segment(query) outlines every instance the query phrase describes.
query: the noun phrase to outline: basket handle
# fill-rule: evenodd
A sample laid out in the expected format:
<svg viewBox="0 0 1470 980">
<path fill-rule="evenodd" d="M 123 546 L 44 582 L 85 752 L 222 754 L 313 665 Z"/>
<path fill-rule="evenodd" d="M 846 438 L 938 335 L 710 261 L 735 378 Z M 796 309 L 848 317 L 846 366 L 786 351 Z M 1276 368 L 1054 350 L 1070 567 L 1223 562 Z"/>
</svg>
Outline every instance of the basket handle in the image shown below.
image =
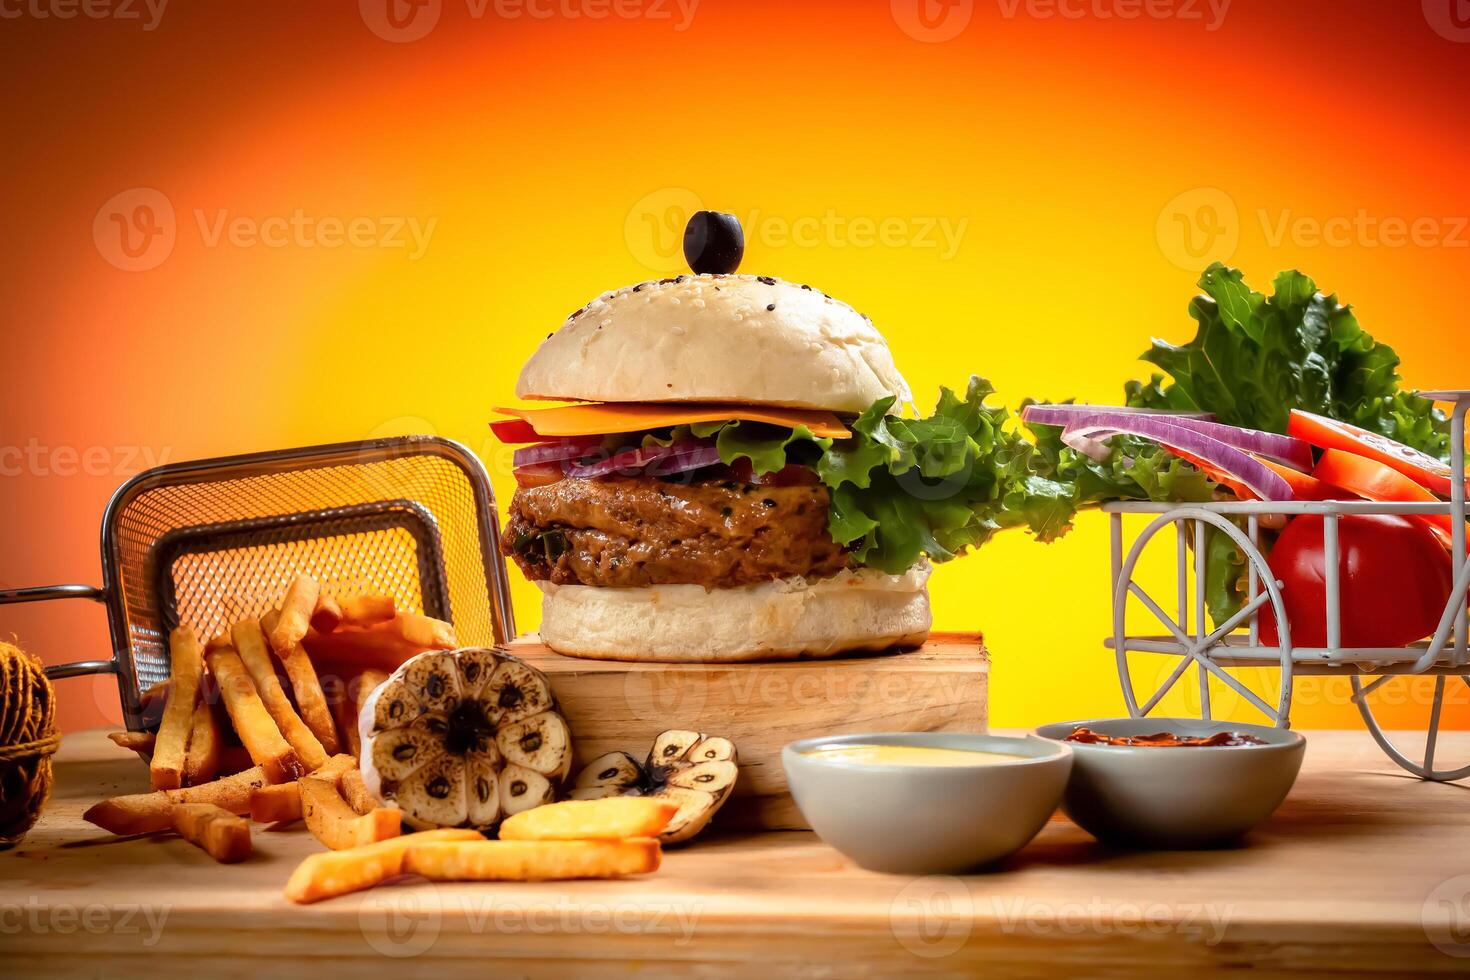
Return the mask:
<svg viewBox="0 0 1470 980">
<path fill-rule="evenodd" d="M 82 585 L 56 585 L 40 587 L 0 590 L 0 605 L 17 604 L 71 598 L 82 598 L 100 602 L 105 601 L 106 595 L 103 589 Z M 44 667 L 44 674 L 49 680 L 106 673 L 117 673 L 118 667 L 115 657 L 105 660 L 83 661 Z"/>
</svg>

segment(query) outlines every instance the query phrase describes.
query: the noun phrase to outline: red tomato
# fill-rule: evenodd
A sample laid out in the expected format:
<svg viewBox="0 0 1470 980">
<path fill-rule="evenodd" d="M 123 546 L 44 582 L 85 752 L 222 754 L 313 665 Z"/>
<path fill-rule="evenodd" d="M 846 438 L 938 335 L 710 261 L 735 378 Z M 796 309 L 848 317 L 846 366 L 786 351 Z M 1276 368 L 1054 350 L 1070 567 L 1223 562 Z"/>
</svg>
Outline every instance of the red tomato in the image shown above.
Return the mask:
<svg viewBox="0 0 1470 980">
<path fill-rule="evenodd" d="M 493 433 L 501 442 L 509 444 L 518 444 L 533 443 L 542 441 L 542 437 L 537 434 L 530 424 L 520 419 L 513 418 L 494 421 L 489 424 Z"/>
<path fill-rule="evenodd" d="M 1329 485 L 1316 478 L 1285 465 L 1260 457 L 1254 458 L 1280 476 L 1291 488 L 1294 500 L 1317 500 L 1350 499 L 1352 494 L 1344 492 L 1341 488 Z M 1169 451 L 1189 462 L 1204 472 L 1206 476 L 1230 490 L 1241 500 L 1259 500 L 1259 496 L 1234 477 L 1205 460 L 1187 452 L 1170 447 Z"/>
<path fill-rule="evenodd" d="M 1374 460 L 1385 465 L 1443 496 L 1450 496 L 1452 469 L 1443 461 L 1383 436 L 1343 422 L 1293 409 L 1289 415 L 1288 434 L 1304 440 L 1322 449 L 1339 449 Z"/>
<path fill-rule="evenodd" d="M 1341 486 L 1369 500 L 1395 502 L 1440 502 L 1436 495 L 1400 472 L 1374 460 L 1342 450 L 1329 449 L 1323 455 L 1313 474 L 1320 479 Z M 1452 547 L 1453 520 L 1447 515 L 1415 515 L 1411 518 L 1430 527 L 1446 547 Z"/>
<path fill-rule="evenodd" d="M 1424 523 L 1387 515 L 1345 515 L 1339 519 L 1341 644 L 1350 647 L 1401 647 L 1434 633 L 1447 604 L 1453 583 L 1449 555 Z M 1323 517 L 1304 515 L 1292 519 L 1271 549 L 1268 566 L 1283 585 L 1282 596 L 1291 627 L 1291 640 L 1295 647 L 1322 647 L 1327 645 Z M 1268 604 L 1260 611 L 1261 639 L 1265 645 L 1274 645 L 1278 638 L 1272 607 Z"/>
<path fill-rule="evenodd" d="M 514 469 L 513 474 L 519 487 L 528 489 L 548 485 L 559 481 L 565 477 L 562 460 L 533 464 Z"/>
<path fill-rule="evenodd" d="M 730 478 L 737 482 L 768 486 L 810 486 L 819 482 L 817 474 L 811 467 L 793 463 L 776 472 L 755 476 L 750 460 L 746 458 L 739 458 L 729 465 Z"/>
</svg>

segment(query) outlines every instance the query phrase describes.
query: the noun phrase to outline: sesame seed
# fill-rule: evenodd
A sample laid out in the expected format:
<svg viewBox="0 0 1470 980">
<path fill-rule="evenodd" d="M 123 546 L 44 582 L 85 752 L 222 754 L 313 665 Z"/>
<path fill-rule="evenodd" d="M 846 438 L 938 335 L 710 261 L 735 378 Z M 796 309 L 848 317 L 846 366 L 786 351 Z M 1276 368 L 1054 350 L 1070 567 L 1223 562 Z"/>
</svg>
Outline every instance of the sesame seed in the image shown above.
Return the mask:
<svg viewBox="0 0 1470 980">
<path fill-rule="evenodd" d="M 771 303 L 766 306 L 766 310 L 769 312 L 775 310 L 775 304 Z"/>
</svg>

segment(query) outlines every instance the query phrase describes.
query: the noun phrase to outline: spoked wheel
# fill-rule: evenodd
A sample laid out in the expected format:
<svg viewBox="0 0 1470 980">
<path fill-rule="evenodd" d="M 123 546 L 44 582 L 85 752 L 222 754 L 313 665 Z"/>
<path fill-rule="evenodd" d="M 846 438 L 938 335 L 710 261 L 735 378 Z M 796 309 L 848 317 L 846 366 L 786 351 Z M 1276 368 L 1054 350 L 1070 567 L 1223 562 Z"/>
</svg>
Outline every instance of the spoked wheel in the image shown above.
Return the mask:
<svg viewBox="0 0 1470 980">
<path fill-rule="evenodd" d="M 1236 524 L 1217 514 L 1194 508 L 1182 508 L 1156 518 L 1139 536 L 1118 570 L 1114 595 L 1114 648 L 1125 702 L 1131 717 L 1146 717 L 1194 667 L 1195 678 L 1190 695 L 1190 710 L 1208 721 L 1213 715 L 1211 680 L 1221 692 L 1251 706 L 1272 726 L 1288 728 L 1292 683 L 1292 664 L 1290 632 L 1279 586 L 1257 546 Z M 1249 573 L 1257 584 L 1257 595 L 1225 622 L 1209 630 L 1200 582 L 1205 581 L 1207 532 L 1211 528 L 1229 537 L 1245 556 Z M 1135 579 L 1139 559 L 1153 539 L 1170 524 L 1176 527 L 1177 618 L 1170 615 Z M 1279 655 L 1268 664 L 1238 665 L 1218 655 L 1229 651 L 1225 643 L 1232 633 L 1245 624 L 1269 602 L 1279 626 Z M 1139 601 L 1166 629 L 1163 641 L 1128 640 L 1125 620 L 1129 596 Z M 1130 656 L 1172 657 L 1172 665 L 1159 671 L 1137 670 L 1130 666 Z M 1192 534 L 1195 581 L 1193 626 L 1190 621 L 1189 547 Z M 1141 702 L 1134 688 L 1133 673 L 1155 679 L 1150 691 Z"/>
<path fill-rule="evenodd" d="M 1405 770 L 1423 779 L 1438 781 L 1454 781 L 1470 776 L 1470 764 L 1463 751 L 1455 757 L 1444 751 L 1438 740 L 1444 709 L 1450 705 L 1470 703 L 1470 675 L 1443 674 L 1431 676 L 1408 674 L 1386 674 L 1365 682 L 1357 676 L 1351 676 L 1353 696 L 1367 728 L 1384 752 Z M 1422 742 L 1411 733 L 1423 730 Z"/>
</svg>

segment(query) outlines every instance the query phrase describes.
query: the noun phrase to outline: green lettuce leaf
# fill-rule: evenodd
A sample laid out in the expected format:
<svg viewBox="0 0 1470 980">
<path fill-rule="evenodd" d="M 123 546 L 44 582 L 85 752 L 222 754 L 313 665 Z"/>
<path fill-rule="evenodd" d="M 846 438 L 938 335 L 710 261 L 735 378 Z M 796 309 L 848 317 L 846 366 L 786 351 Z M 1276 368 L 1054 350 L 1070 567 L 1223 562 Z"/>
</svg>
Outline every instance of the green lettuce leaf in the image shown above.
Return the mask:
<svg viewBox="0 0 1470 980">
<path fill-rule="evenodd" d="M 1192 300 L 1188 310 L 1198 327 L 1193 341 L 1177 346 L 1157 340 L 1142 357 L 1168 374 L 1126 384 L 1127 403 L 1138 408 L 1209 410 L 1223 423 L 1285 433 L 1290 410 L 1300 409 L 1351 423 L 1441 458 L 1449 458 L 1449 425 L 1447 417 L 1426 399 L 1399 387 L 1398 354 L 1363 330 L 1350 306 L 1318 291 L 1313 279 L 1293 270 L 1278 274 L 1270 296 L 1249 289 L 1240 270 L 1215 263 L 1204 272 L 1198 284 L 1205 292 Z"/>
<path fill-rule="evenodd" d="M 1078 506 L 1076 484 L 1053 478 L 1048 462 L 1036 456 L 1036 447 L 1011 423 L 1008 410 L 985 404 L 994 387 L 982 378 L 972 377 L 963 395 L 945 388 L 931 416 L 917 419 L 887 415 L 893 399 L 880 400 L 851 424 L 853 438 L 833 441 L 816 465 L 818 475 L 831 491 L 828 529 L 837 542 L 852 545 L 855 561 L 896 575 L 924 556 L 942 563 L 988 541 L 998 530 L 1023 526 L 1044 541 L 1065 533 Z"/>
</svg>

